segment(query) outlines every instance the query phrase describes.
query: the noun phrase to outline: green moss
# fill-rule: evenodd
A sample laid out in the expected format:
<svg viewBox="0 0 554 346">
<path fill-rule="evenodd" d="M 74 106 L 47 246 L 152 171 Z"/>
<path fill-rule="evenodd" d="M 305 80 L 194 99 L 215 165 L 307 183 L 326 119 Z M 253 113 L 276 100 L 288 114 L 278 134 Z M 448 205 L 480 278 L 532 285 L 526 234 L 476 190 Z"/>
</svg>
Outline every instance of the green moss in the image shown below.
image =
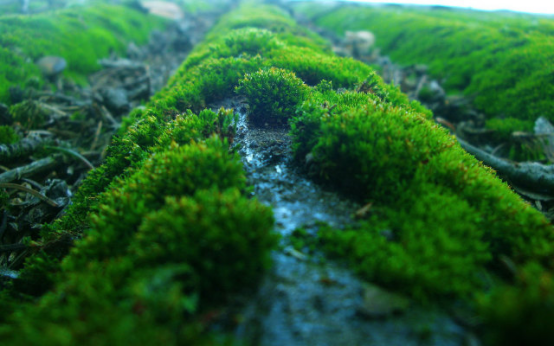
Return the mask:
<svg viewBox="0 0 554 346">
<path fill-rule="evenodd" d="M 250 107 L 249 118 L 253 123 L 262 125 L 266 123 L 275 124 L 286 124 L 289 119 L 294 116 L 297 108 L 307 95 L 309 88 L 298 78 L 292 72 L 281 69 L 272 68 L 268 70 L 262 70 L 252 74 L 245 75 L 244 79 L 239 81 L 239 86 L 234 90 L 238 93 L 245 96 Z"/>
<path fill-rule="evenodd" d="M 101 195 L 102 202 L 91 217 L 91 228 L 83 239 L 79 240 L 64 261 L 55 281 L 55 289 L 42 298 L 39 306 L 33 306 L 32 311 L 20 308 L 11 318 L 9 324 L 0 329 L 0 336 L 17 344 L 30 344 L 42 337 L 45 344 L 121 344 L 130 340 L 152 340 L 175 344 L 210 340 L 205 327 L 196 320 L 207 309 L 226 300 L 227 296 L 253 285 L 267 266 L 269 259 L 269 250 L 276 245 L 277 237 L 270 232 L 273 221 L 271 210 L 254 200 L 245 197 L 245 177 L 238 156 L 229 152 L 226 141 L 213 137 L 201 143 L 190 142 L 180 147 L 175 141 L 168 147 L 160 148 L 132 174 L 114 181 L 110 190 Z M 29 331 L 23 338 L 9 328 L 11 323 Z M 39 269 L 39 259 L 35 256 L 32 261 L 34 269 Z M 101 317 L 108 310 L 112 311 L 108 319 Z M 27 275 L 34 270 L 27 266 Z M 49 269 L 40 272 L 45 276 Z"/>
<path fill-rule="evenodd" d="M 7 192 L 3 189 L 1 190 L 0 191 L 0 205 L 3 209 L 4 208 L 8 205 L 9 201 L 9 196 Z"/>
<path fill-rule="evenodd" d="M 377 77 L 369 67 L 357 61 L 330 56 L 315 40 L 311 48 L 302 46 L 312 36 L 279 10 L 264 8 L 260 10 L 244 6 L 221 19 L 215 29 L 182 66 L 167 86 L 142 109 L 134 112 L 127 125 L 114 140 L 105 163 L 87 176 L 65 216 L 54 224 L 43 227 L 40 238 L 31 244 L 38 253 L 27 260 L 20 285 L 40 285 L 39 278 L 54 286 L 36 302 L 6 307 L 14 311 L 0 328 L 1 339 L 10 344 L 126 344 L 130 343 L 215 344 L 206 316 L 226 302 L 225 298 L 256 285 L 277 239 L 270 231 L 272 218 L 270 210 L 248 196 L 245 176 L 238 155 L 229 151 L 229 139 L 234 135 L 232 111 L 222 109 L 218 113 L 203 109 L 212 102 L 231 96 L 245 75 L 272 74 L 271 80 L 292 82 L 292 90 L 302 84 L 293 75 L 312 87 L 291 124 L 295 157 L 300 163 L 311 153 L 311 166 L 318 177 L 346 190 L 365 203 L 373 202 L 371 217 L 357 228 L 320 230 L 320 239 L 307 239 L 305 232 L 297 231 L 292 242 L 296 247 L 323 243 L 329 252 L 347 260 L 361 276 L 422 299 L 451 298 L 473 298 L 488 288 L 509 284 L 498 265 L 503 258 L 509 258 L 517 267 L 535 261 L 545 273 L 551 273 L 553 234 L 546 220 L 512 192 L 494 173 L 462 150 L 451 135 L 429 120 L 431 114 Z M 66 257 L 62 251 L 43 255 L 48 245 L 64 236 L 77 241 Z M 279 104 L 291 104 L 288 92 L 272 94 Z M 497 331 L 508 326 L 492 314 L 489 323 L 499 321 Z M 34 270 L 46 275 L 33 277 Z M 268 12 L 259 18 L 251 14 Z"/>
<path fill-rule="evenodd" d="M 71 266 L 76 268 L 91 258 L 101 258 L 113 256 L 126 250 L 128 240 L 136 230 L 145 215 L 160 208 L 164 204 L 165 196 L 180 196 L 193 194 L 196 190 L 214 188 L 224 189 L 234 187 L 241 189 L 245 189 L 245 179 L 240 161 L 235 155 L 229 155 L 226 142 L 211 138 L 206 144 L 188 145 L 153 155 L 143 163 L 142 167 L 124 180 L 115 181 L 109 192 L 101 197 L 103 201 L 97 214 L 92 217 L 92 229 L 88 231 L 85 241 L 76 245 Z"/>
<path fill-rule="evenodd" d="M 478 302 L 479 306 L 479 312 L 483 319 L 484 325 L 484 339 L 488 344 L 513 346 L 525 344 L 542 345 L 549 345 L 552 337 L 552 331 L 554 327 L 551 317 L 554 313 L 554 282 L 551 272 L 544 271 L 544 268 L 536 263 L 531 263 L 516 272 L 515 285 L 504 285 L 495 289 L 489 293 L 480 295 Z"/>
<path fill-rule="evenodd" d="M 20 139 L 20 137 L 11 126 L 3 125 L 1 126 L 0 127 L 0 144 L 12 144 L 18 142 Z"/>
<path fill-rule="evenodd" d="M 267 233 L 272 228 L 273 220 L 270 209 L 256 202 L 242 197 L 236 188 L 222 193 L 215 191 L 199 191 L 193 198 L 167 199 L 164 207 L 145 218 L 130 247 L 130 251 L 140 264 L 151 266 L 156 263 L 188 263 L 200 280 L 199 286 L 205 303 L 213 304 L 225 298 L 224 292 L 235 292 L 251 285 L 269 265 L 269 249 L 276 245 L 276 236 Z"/>
<path fill-rule="evenodd" d="M 350 92 L 338 94 L 332 90 L 323 94 L 316 92 L 302 105 L 300 113 L 292 122 L 295 157 L 302 162 L 309 153 L 319 178 L 331 182 L 355 195 L 365 203 L 372 202 L 376 213 L 371 220 L 356 229 L 342 231 L 329 229 L 321 233 L 329 251 L 347 259 L 359 273 L 366 278 L 423 299 L 431 297 L 470 297 L 488 285 L 482 278 L 496 273 L 489 270 L 500 256 L 508 256 L 518 263 L 536 260 L 546 265 L 554 250 L 551 245 L 554 237 L 546 220 L 515 194 L 490 171 L 461 149 L 453 137 L 424 116 L 406 107 L 396 107 L 378 97 L 379 92 L 365 94 Z M 393 240 L 383 236 L 391 232 Z"/>
<path fill-rule="evenodd" d="M 138 44 L 146 43 L 152 29 L 164 27 L 166 21 L 160 18 L 148 15 L 125 6 L 98 4 L 94 6 L 67 9 L 33 15 L 8 15 L 0 18 L 0 78 L 0 102 L 10 103 L 9 87 L 13 85 L 24 86 L 25 82 L 32 78 L 39 78 L 39 86 L 44 80 L 38 68 L 33 62 L 46 55 L 60 56 L 66 59 L 68 66 L 64 74 L 80 82 L 85 81 L 87 76 L 100 68 L 97 61 L 113 52 L 120 54 L 124 53 L 128 42 L 132 41 Z"/>
<path fill-rule="evenodd" d="M 377 37 L 376 45 L 396 62 L 407 65 L 424 63 L 429 65 L 430 71 L 434 77 L 446 80 L 446 87 L 452 91 L 463 91 L 468 95 L 475 96 L 475 105 L 489 117 L 506 116 L 526 120 L 533 120 L 540 116 L 549 116 L 552 122 L 554 90 L 552 59 L 554 52 L 550 29 L 553 25 L 552 19 L 532 15 L 509 13 L 491 13 L 458 9 L 454 11 L 430 9 L 350 6 L 346 5 L 333 9 L 312 5 L 306 4 L 293 7 L 304 14 L 316 18 L 317 24 L 341 34 L 348 30 L 371 30 Z"/>
</svg>

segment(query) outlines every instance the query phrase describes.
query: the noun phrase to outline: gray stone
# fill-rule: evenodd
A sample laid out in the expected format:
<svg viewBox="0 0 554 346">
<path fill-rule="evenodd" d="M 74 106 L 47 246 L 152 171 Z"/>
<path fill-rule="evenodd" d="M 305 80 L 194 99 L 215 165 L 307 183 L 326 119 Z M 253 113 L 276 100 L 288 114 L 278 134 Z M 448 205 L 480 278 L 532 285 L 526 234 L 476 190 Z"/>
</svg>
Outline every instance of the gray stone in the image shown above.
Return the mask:
<svg viewBox="0 0 554 346">
<path fill-rule="evenodd" d="M 102 91 L 102 96 L 104 100 L 104 103 L 108 109 L 118 115 L 123 113 L 129 110 L 130 106 L 129 105 L 129 101 L 127 93 L 125 89 L 121 88 L 108 88 Z"/>
<path fill-rule="evenodd" d="M 67 63 L 65 59 L 61 57 L 53 56 L 45 56 L 37 61 L 37 65 L 43 74 L 48 77 L 52 77 L 57 75 L 61 73 L 67 67 Z"/>
</svg>

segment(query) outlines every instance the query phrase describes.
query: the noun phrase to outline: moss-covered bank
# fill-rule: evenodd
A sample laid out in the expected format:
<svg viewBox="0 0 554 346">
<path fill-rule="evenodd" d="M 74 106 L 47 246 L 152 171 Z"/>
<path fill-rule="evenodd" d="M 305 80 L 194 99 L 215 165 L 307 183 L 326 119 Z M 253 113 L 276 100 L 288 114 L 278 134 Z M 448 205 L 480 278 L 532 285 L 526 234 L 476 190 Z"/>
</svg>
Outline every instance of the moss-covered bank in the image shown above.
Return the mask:
<svg viewBox="0 0 554 346">
<path fill-rule="evenodd" d="M 81 83 L 86 81 L 86 77 L 100 68 L 98 60 L 108 56 L 112 52 L 120 54 L 124 53 L 128 43 L 132 41 L 138 44 L 143 44 L 148 40 L 150 32 L 155 28 L 162 28 L 168 23 L 164 19 L 149 15 L 125 6 L 117 5 L 100 4 L 89 7 L 67 9 L 33 15 L 6 15 L 0 17 L 0 88 L 0 102 L 10 103 L 9 87 L 16 86 L 24 88 L 28 85 L 36 86 L 43 83 L 44 78 L 36 62 L 43 56 L 62 56 L 68 63 L 63 75 Z"/>
<path fill-rule="evenodd" d="M 395 61 L 402 64 L 428 64 L 433 75 L 446 81 L 445 85 L 450 92 L 463 92 L 474 99 L 475 105 L 489 117 L 503 116 L 532 121 L 541 116 L 547 117 L 550 121 L 554 121 L 554 57 L 553 18 L 511 13 L 493 13 L 460 10 L 389 7 L 377 7 L 346 5 L 331 10 L 323 8 L 319 5 L 302 4 L 293 8 L 316 19 L 317 24 L 343 35 L 346 30 L 370 30 L 376 34 L 376 46 Z"/>
<path fill-rule="evenodd" d="M 133 112 L 120 136 L 115 138 L 105 164 L 91 173 L 81 187 L 66 215 L 54 224 L 43 228 L 40 238 L 28 240 L 35 253 L 28 259 L 19 279 L 4 284 L 0 336 L 7 344 L 109 344 L 150 343 L 183 344 L 224 343 L 208 333 L 211 309 L 225 303 L 228 296 L 255 286 L 277 238 L 271 233 L 272 211 L 249 197 L 244 175 L 238 156 L 229 150 L 228 140 L 233 137 L 233 112 L 222 109 L 217 113 L 203 109 L 212 102 L 243 92 L 255 106 L 258 88 L 276 87 L 258 104 L 272 109 L 279 122 L 290 118 L 296 160 L 311 165 L 312 172 L 365 203 L 373 203 L 373 213 L 358 229 L 324 229 L 319 238 L 326 250 L 349 262 L 363 277 L 421 300 L 475 302 L 487 321 L 492 343 L 506 333 L 539 335 L 553 330 L 547 323 L 525 326 L 527 314 L 552 315 L 552 291 L 546 281 L 525 280 L 529 271 L 549 278 L 552 271 L 553 229 L 541 215 L 513 193 L 495 174 L 461 149 L 453 137 L 429 120 L 431 114 L 393 87 L 386 85 L 369 67 L 357 61 L 332 56 L 326 43 L 298 25 L 284 12 L 274 7 L 246 4 L 222 18 L 203 44 L 195 48 L 165 89 L 158 93 L 145 109 Z M 492 307 L 515 295 L 526 297 L 508 306 L 509 319 L 498 315 Z M 76 240 L 67 256 L 66 239 Z"/>
</svg>

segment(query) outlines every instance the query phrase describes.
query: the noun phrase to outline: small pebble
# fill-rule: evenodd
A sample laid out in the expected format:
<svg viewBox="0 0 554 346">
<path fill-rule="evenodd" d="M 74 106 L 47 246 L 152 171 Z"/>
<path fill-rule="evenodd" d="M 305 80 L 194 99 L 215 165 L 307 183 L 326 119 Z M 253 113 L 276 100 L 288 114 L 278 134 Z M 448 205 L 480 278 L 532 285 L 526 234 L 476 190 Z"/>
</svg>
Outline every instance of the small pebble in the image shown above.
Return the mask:
<svg viewBox="0 0 554 346">
<path fill-rule="evenodd" d="M 37 61 L 37 65 L 45 76 L 50 77 L 57 75 L 63 71 L 67 67 L 67 63 L 65 59 L 61 57 L 51 56 L 45 56 Z"/>
</svg>

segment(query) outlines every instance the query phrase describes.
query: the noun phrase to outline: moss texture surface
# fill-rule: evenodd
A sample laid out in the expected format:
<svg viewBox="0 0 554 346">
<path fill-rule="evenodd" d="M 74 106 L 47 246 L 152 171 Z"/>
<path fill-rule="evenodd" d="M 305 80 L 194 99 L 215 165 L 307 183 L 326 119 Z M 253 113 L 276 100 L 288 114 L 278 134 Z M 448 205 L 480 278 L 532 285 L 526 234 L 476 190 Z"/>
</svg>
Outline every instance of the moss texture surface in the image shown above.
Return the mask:
<svg viewBox="0 0 554 346">
<path fill-rule="evenodd" d="M 272 210 L 251 198 L 238 154 L 228 148 L 233 134 L 233 111 L 222 109 L 217 112 L 203 109 L 209 104 L 234 95 L 261 82 L 247 76 L 274 74 L 262 83 L 290 81 L 282 92 L 272 93 L 270 102 L 296 109 L 290 121 L 295 157 L 301 164 L 309 157 L 317 175 L 365 203 L 373 203 L 374 213 L 357 228 L 323 230 L 319 237 L 327 252 L 347 262 L 364 278 L 427 302 L 460 301 L 475 305 L 485 319 L 490 342 L 502 344 L 507 331 L 521 335 L 549 335 L 553 329 L 541 319 L 529 327 L 526 315 L 552 316 L 551 281 L 554 233 L 545 218 L 521 199 L 488 168 L 463 151 L 454 138 L 430 120 L 431 113 L 393 87 L 385 84 L 368 66 L 354 60 L 332 56 L 325 42 L 297 24 L 280 9 L 249 2 L 221 19 L 203 44 L 198 45 L 166 87 L 143 109 L 134 111 L 110 148 L 107 161 L 87 177 L 64 218 L 43 228 L 40 238 L 28 240 L 36 254 L 28 258 L 20 277 L 1 292 L 0 338 L 12 345 L 131 344 L 219 344 L 224 342 L 209 332 L 203 316 L 241 290 L 255 287 L 278 240 L 272 232 Z M 495 309 L 513 296 L 525 297 L 506 306 L 507 315 L 499 315 Z M 506 274 L 501 263 L 512 263 L 517 273 Z M 68 254 L 62 239 L 76 239 Z M 300 99 L 290 97 L 293 88 L 299 88 Z"/>
</svg>

